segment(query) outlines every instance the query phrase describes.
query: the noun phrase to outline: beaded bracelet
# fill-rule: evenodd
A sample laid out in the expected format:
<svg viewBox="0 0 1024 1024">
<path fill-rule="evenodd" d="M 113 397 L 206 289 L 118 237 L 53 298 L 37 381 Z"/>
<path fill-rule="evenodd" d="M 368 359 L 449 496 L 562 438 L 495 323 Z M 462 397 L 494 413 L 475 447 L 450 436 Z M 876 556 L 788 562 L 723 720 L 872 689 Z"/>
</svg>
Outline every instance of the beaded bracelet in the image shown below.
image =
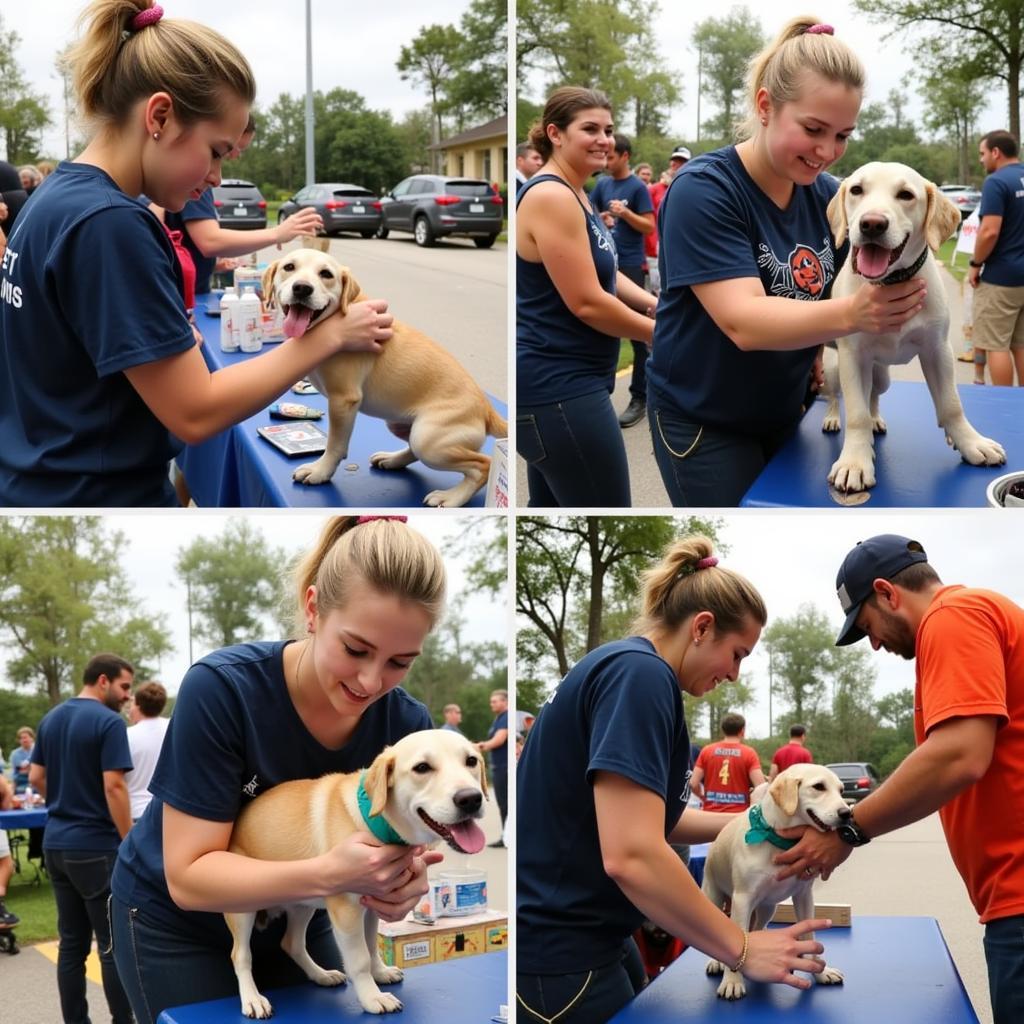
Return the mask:
<svg viewBox="0 0 1024 1024">
<path fill-rule="evenodd" d="M 744 941 L 741 956 L 735 965 L 730 969 L 739 974 L 747 958 L 749 947 L 749 932 L 744 931 Z"/>
</svg>

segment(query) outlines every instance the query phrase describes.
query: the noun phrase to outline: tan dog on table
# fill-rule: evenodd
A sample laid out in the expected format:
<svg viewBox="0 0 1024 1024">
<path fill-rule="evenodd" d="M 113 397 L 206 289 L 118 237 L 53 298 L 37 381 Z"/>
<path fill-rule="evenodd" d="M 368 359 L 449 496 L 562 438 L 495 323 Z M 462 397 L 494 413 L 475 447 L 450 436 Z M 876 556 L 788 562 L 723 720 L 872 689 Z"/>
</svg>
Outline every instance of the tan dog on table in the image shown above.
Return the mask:
<svg viewBox="0 0 1024 1024">
<path fill-rule="evenodd" d="M 293 478 L 310 485 L 328 482 L 346 457 L 357 411 L 386 420 L 390 430 L 409 445 L 401 451 L 375 453 L 369 458 L 372 466 L 383 469 L 403 469 L 418 459 L 434 470 L 461 472 L 465 478 L 452 488 L 430 492 L 423 501 L 430 506 L 462 507 L 487 481 L 491 459 L 480 452 L 487 436 L 507 438 L 507 423 L 492 407 L 483 392 L 453 356 L 421 332 L 395 320 L 392 339 L 377 353 L 337 353 L 309 375 L 328 401 L 329 425 L 327 449 L 316 462 L 299 466 Z M 272 263 L 261 278 L 265 302 L 280 305 L 285 314 L 285 337 L 300 337 L 313 322 L 334 312 L 345 313 L 352 302 L 366 299 L 350 271 L 325 253 L 300 248 Z"/>
<path fill-rule="evenodd" d="M 487 789 L 482 757 L 474 746 L 462 736 L 447 730 L 426 730 L 410 734 L 383 751 L 365 772 L 327 775 L 315 780 L 300 780 L 279 784 L 245 806 L 235 823 L 229 850 L 255 859 L 277 861 L 305 859 L 322 855 L 356 831 L 370 831 L 383 841 L 425 845 L 443 839 L 459 853 L 478 853 L 486 840 L 476 820 L 483 816 Z M 384 965 L 377 947 L 377 915 L 360 904 L 358 894 L 339 893 L 324 900 L 312 899 L 284 907 L 266 908 L 269 915 L 287 914 L 287 928 L 281 945 L 313 983 L 326 986 L 343 984 L 347 976 L 340 971 L 325 970 L 313 961 L 305 947 L 306 929 L 316 909 L 327 908 L 345 969 L 363 1009 L 371 1013 L 393 1012 L 403 1008 L 398 997 L 381 991 L 378 985 L 396 983 L 404 977 L 401 969 Z M 231 956 L 239 986 L 242 1011 L 247 1017 L 268 1018 L 272 1013 L 271 1003 L 258 991 L 253 977 L 250 938 L 257 912 L 224 914 L 234 941 Z"/>
<path fill-rule="evenodd" d="M 842 781 L 829 769 L 813 764 L 796 764 L 782 772 L 769 784 L 764 782 L 754 790 L 752 807 L 734 816 L 709 847 L 703 879 L 703 893 L 720 909 L 731 898 L 730 918 L 745 931 L 763 930 L 772 919 L 778 903 L 792 896 L 797 921 L 814 918 L 813 876 L 798 876 L 779 881 L 775 877 L 781 869 L 772 862 L 775 854 L 797 842 L 777 836 L 777 830 L 806 825 L 824 832 L 835 828 L 852 815 L 844 799 Z M 720 997 L 731 1000 L 743 998 L 746 991 L 743 976 L 713 958 L 705 967 L 709 975 L 726 974 L 717 991 Z M 838 970 L 828 966 L 814 976 L 818 984 L 840 984 L 844 978 Z"/>
<path fill-rule="evenodd" d="M 997 465 L 1006 462 L 1005 452 L 997 442 L 981 435 L 966 419 L 955 384 L 955 360 L 948 340 L 949 314 L 944 285 L 930 250 L 936 250 L 960 226 L 960 211 L 935 185 L 904 164 L 875 162 L 864 165 L 844 180 L 826 210 L 838 248 L 849 234 L 852 250 L 834 283 L 833 298 L 852 294 L 866 281 L 876 284 L 898 283 L 919 275 L 928 283 L 924 307 L 895 333 L 880 335 L 861 333 L 838 339 L 838 373 L 826 363 L 826 396 L 831 400 L 822 425 L 825 431 L 839 431 L 838 393 L 840 384 L 846 412 L 846 432 L 842 449 L 827 478 L 839 491 L 864 491 L 875 484 L 873 432 L 884 433 L 887 427 L 879 412 L 879 396 L 889 388 L 889 365 L 906 364 L 917 355 L 935 407 L 938 422 L 948 441 L 972 465 Z"/>
</svg>

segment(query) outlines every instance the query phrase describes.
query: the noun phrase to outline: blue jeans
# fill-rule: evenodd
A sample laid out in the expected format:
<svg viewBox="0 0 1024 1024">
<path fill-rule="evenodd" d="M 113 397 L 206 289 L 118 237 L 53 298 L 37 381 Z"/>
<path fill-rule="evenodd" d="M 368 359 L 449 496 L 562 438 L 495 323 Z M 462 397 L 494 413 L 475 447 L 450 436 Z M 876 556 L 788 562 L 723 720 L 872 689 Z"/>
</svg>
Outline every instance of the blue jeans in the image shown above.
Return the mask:
<svg viewBox="0 0 1024 1024">
<path fill-rule="evenodd" d="M 138 1024 L 154 1024 L 161 1012 L 172 1007 L 238 995 L 238 984 L 230 957 L 231 938 L 225 924 L 222 943 L 198 941 L 194 936 L 177 934 L 148 914 L 144 908 L 131 907 L 113 896 L 110 906 L 114 958 Z M 307 980 L 303 972 L 280 947 L 285 918 L 279 917 L 269 922 L 265 930 L 254 929 L 251 938 L 254 977 L 261 991 L 299 984 Z M 318 910 L 307 930 L 307 948 L 314 961 L 327 970 L 341 969 L 341 959 L 326 912 Z"/>
<path fill-rule="evenodd" d="M 652 398 L 648 403 L 648 417 L 656 460 L 665 488 L 674 507 L 735 507 L 771 458 L 796 429 L 796 425 L 756 437 L 739 434 L 685 420 Z"/>
<path fill-rule="evenodd" d="M 634 940 L 630 938 L 624 944 L 621 957 L 609 965 L 588 972 L 560 975 L 517 974 L 517 1020 L 522 1024 L 533 1024 L 557 1018 L 557 1024 L 602 1024 L 633 999 L 647 982 L 641 956 Z"/>
<path fill-rule="evenodd" d="M 517 450 L 528 466 L 529 507 L 629 507 L 631 503 L 627 458 L 621 430 L 608 391 L 602 389 L 580 397 L 544 406 L 519 407 L 517 414 Z"/>
<path fill-rule="evenodd" d="M 1020 1024 L 1024 1019 L 1024 914 L 989 921 L 985 927 L 984 946 L 989 978 L 990 994 L 995 1024 Z"/>
<path fill-rule="evenodd" d="M 90 1024 L 86 991 L 86 963 L 95 933 L 100 961 L 103 986 L 113 1024 L 132 1024 L 131 1010 L 112 958 L 107 905 L 112 871 L 117 856 L 116 851 L 75 851 L 46 848 L 45 859 L 52 884 L 57 911 L 59 939 L 57 970 L 58 989 L 64 1024 Z"/>
</svg>

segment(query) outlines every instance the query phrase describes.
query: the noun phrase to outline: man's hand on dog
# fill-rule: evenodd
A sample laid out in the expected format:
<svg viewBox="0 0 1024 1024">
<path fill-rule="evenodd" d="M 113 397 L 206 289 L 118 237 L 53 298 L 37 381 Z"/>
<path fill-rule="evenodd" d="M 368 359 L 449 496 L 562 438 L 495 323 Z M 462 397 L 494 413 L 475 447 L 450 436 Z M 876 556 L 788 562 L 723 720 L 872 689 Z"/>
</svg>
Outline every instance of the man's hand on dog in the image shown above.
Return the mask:
<svg viewBox="0 0 1024 1024">
<path fill-rule="evenodd" d="M 351 304 L 344 316 L 328 317 L 314 328 L 335 332 L 334 336 L 339 350 L 353 352 L 358 351 L 379 352 L 383 344 L 392 338 L 393 316 L 387 312 L 388 304 L 384 299 L 369 299 Z"/>
<path fill-rule="evenodd" d="M 832 831 L 822 833 L 813 828 L 807 827 L 802 829 L 790 829 L 780 830 L 779 834 L 785 838 L 795 838 L 804 832 L 795 846 L 774 856 L 773 863 L 784 867 L 775 877 L 780 881 L 794 876 L 809 877 L 819 877 L 826 881 L 834 869 L 846 860 L 853 848 L 844 842 Z"/>
</svg>

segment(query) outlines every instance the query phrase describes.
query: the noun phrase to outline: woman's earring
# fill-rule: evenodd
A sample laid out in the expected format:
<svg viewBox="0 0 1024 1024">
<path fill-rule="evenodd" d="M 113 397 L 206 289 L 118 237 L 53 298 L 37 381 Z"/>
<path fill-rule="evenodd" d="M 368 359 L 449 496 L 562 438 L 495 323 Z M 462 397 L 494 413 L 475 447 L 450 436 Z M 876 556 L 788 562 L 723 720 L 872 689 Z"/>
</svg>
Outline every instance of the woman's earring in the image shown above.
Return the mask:
<svg viewBox="0 0 1024 1024">
<path fill-rule="evenodd" d="M 158 132 L 152 132 L 152 137 L 155 141 L 159 141 L 160 137 L 160 133 Z"/>
</svg>

